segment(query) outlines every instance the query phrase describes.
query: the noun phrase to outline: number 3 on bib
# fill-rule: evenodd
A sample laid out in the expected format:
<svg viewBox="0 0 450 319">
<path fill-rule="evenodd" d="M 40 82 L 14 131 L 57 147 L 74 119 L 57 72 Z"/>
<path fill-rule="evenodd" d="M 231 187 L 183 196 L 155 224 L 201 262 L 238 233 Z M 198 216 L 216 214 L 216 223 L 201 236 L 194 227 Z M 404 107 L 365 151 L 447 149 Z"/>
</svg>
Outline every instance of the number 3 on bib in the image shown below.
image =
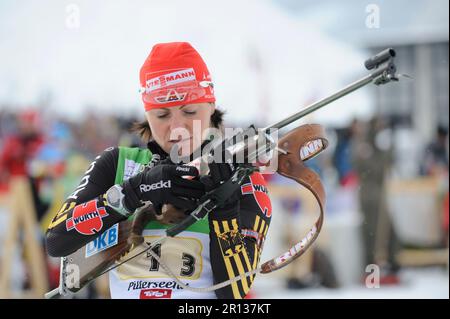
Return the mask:
<svg viewBox="0 0 450 319">
<path fill-rule="evenodd" d="M 182 266 L 179 275 L 183 277 L 191 277 L 195 272 L 195 267 L 196 261 L 195 257 L 190 254 L 186 253 L 182 253 Z M 158 261 L 156 259 L 151 253 L 147 253 L 147 258 L 151 259 L 150 260 L 150 264 L 149 271 L 159 271 L 160 265 Z M 157 244 L 152 250 L 160 259 L 161 257 L 161 244 Z"/>
</svg>

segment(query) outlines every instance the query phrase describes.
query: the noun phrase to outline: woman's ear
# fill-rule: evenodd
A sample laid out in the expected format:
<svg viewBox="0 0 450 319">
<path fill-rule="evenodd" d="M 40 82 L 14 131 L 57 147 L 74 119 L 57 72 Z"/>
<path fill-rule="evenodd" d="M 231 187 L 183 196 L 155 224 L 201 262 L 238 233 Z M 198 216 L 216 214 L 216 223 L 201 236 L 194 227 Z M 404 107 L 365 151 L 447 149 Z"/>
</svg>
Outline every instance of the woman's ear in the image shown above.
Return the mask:
<svg viewBox="0 0 450 319">
<path fill-rule="evenodd" d="M 215 108 L 215 103 L 210 103 L 211 108 L 209 109 L 211 110 L 210 115 L 212 116 L 214 114 L 216 107 Z"/>
</svg>

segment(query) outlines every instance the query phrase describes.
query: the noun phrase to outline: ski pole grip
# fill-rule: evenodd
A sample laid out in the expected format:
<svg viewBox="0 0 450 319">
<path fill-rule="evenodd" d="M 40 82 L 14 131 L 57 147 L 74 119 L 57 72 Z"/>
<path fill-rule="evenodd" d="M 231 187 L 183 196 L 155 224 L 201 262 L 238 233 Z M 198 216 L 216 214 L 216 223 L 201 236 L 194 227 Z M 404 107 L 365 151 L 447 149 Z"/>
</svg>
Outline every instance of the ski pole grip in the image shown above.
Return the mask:
<svg viewBox="0 0 450 319">
<path fill-rule="evenodd" d="M 367 70 L 372 70 L 370 69 L 376 68 L 381 64 L 396 56 L 396 54 L 395 50 L 391 48 L 387 48 L 374 56 L 366 60 L 364 64 Z"/>
</svg>

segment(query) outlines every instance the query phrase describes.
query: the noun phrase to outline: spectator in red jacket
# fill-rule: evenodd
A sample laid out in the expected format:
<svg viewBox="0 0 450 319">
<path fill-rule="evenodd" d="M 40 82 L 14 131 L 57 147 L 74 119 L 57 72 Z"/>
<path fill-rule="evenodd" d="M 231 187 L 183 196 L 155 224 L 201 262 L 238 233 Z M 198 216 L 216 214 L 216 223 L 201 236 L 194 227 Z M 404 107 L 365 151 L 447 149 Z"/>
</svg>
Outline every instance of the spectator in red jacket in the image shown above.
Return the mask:
<svg viewBox="0 0 450 319">
<path fill-rule="evenodd" d="M 6 137 L 4 141 L 2 149 L 0 151 L 0 182 L 7 185 L 11 177 L 20 176 L 27 177 L 30 181 L 34 202 L 38 216 L 38 218 L 44 214 L 48 207 L 39 199 L 38 192 L 38 185 L 39 181 L 31 176 L 29 170 L 29 164 L 33 158 L 42 146 L 44 142 L 43 133 L 42 135 L 38 113 L 34 111 L 25 111 L 17 115 L 17 132 Z"/>
</svg>

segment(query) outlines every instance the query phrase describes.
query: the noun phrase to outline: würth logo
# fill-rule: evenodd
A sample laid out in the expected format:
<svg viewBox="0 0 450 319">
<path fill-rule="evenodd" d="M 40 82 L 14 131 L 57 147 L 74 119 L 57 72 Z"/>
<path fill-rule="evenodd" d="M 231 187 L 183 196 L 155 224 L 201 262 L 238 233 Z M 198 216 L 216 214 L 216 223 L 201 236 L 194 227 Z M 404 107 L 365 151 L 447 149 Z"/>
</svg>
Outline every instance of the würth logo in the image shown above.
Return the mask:
<svg viewBox="0 0 450 319">
<path fill-rule="evenodd" d="M 161 181 L 150 185 L 146 184 L 141 184 L 140 187 L 140 191 L 143 192 L 147 192 L 163 188 L 170 188 L 171 186 L 171 181 L 169 180 L 167 181 Z"/>
<path fill-rule="evenodd" d="M 95 199 L 83 204 L 76 206 L 73 211 L 72 215 L 73 216 L 66 221 L 66 227 L 67 231 L 74 229 L 78 232 L 84 235 L 92 235 L 98 232 L 102 229 L 103 225 L 102 219 L 108 215 L 104 207 L 98 208 L 97 205 L 97 200 Z"/>
<path fill-rule="evenodd" d="M 241 186 L 241 193 L 244 195 L 253 194 L 254 197 L 258 205 L 261 210 L 267 217 L 271 217 L 272 209 L 270 198 L 268 194 L 267 184 L 262 175 L 258 173 L 255 173 L 250 176 L 250 183 L 245 184 Z"/>
</svg>

